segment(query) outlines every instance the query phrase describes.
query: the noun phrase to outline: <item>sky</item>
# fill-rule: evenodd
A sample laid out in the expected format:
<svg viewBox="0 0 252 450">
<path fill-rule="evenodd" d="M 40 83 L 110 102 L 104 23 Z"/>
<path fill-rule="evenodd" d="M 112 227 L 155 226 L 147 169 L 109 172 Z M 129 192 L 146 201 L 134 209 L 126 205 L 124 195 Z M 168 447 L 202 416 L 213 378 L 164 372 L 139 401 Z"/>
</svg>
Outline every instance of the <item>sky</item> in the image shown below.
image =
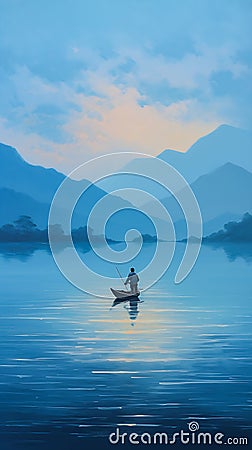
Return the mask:
<svg viewBox="0 0 252 450">
<path fill-rule="evenodd" d="M 66 173 L 91 158 L 107 153 L 125 151 L 140 152 L 156 155 L 169 148 L 185 152 L 199 137 L 210 132 L 223 123 L 247 129 L 252 127 L 252 58 L 251 54 L 252 40 L 252 0 L 45 0 L 0 0 L 0 142 L 16 147 L 27 161 L 49 167 L 54 167 Z"/>
</svg>

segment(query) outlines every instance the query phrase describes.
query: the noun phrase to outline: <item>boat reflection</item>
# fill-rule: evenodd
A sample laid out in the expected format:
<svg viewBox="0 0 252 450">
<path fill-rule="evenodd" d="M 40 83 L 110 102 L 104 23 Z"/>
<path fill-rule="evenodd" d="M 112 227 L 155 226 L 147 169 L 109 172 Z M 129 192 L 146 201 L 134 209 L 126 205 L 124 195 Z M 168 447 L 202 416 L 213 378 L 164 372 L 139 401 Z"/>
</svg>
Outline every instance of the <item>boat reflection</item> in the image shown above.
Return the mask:
<svg viewBox="0 0 252 450">
<path fill-rule="evenodd" d="M 139 304 L 144 302 L 142 300 L 141 302 L 137 296 L 132 296 L 132 297 L 125 300 L 126 299 L 122 299 L 116 298 L 113 302 L 112 307 L 114 307 L 118 305 L 123 305 L 124 309 L 126 309 L 129 315 L 130 320 L 131 322 L 131 326 L 135 326 L 134 325 L 139 313 Z"/>
</svg>

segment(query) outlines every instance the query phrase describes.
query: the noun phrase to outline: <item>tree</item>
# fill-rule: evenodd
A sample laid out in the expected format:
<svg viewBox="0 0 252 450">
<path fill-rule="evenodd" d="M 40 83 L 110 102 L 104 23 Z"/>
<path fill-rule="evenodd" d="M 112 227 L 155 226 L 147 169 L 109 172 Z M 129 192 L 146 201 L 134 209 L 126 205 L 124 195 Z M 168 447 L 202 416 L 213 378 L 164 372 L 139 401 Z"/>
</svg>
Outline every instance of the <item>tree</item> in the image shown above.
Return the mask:
<svg viewBox="0 0 252 450">
<path fill-rule="evenodd" d="M 14 221 L 15 227 L 17 231 L 25 234 L 32 233 L 37 229 L 37 225 L 33 222 L 30 216 L 25 215 L 21 215 L 18 219 Z"/>
<path fill-rule="evenodd" d="M 241 221 L 237 222 L 232 221 L 224 225 L 224 229 L 212 234 L 204 239 L 208 241 L 221 242 L 252 242 L 252 215 L 248 213 L 245 213 Z"/>
</svg>

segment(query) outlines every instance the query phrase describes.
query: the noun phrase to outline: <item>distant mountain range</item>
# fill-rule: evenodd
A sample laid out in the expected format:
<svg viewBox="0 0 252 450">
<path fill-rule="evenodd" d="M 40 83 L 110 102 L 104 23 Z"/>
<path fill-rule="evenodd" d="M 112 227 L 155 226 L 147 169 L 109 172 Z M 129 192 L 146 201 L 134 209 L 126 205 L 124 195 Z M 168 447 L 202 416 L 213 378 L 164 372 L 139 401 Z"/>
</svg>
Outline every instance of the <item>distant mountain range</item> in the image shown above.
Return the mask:
<svg viewBox="0 0 252 450">
<path fill-rule="evenodd" d="M 199 203 L 203 221 L 204 235 L 211 233 L 219 229 L 227 222 L 231 220 L 237 220 L 243 215 L 245 211 L 252 212 L 252 173 L 238 166 L 231 163 L 227 163 L 206 175 L 201 176 L 190 185 Z M 162 199 L 162 202 L 172 216 L 177 233 L 180 238 L 185 235 L 186 230 L 182 211 L 173 197 L 170 196 Z"/>
<path fill-rule="evenodd" d="M 178 170 L 190 184 L 200 176 L 208 173 L 214 170 L 228 162 L 238 165 L 252 172 L 252 132 L 227 125 L 220 125 L 217 129 L 196 141 L 186 152 L 182 152 L 170 149 L 164 151 L 158 155 L 158 158 L 168 163 Z M 140 170 L 144 166 L 151 165 L 151 160 L 143 157 L 135 159 L 125 166 L 125 170 L 134 171 Z"/>
<path fill-rule="evenodd" d="M 171 164 L 180 171 L 190 183 L 201 209 L 204 225 L 204 235 L 209 234 L 220 229 L 227 221 L 240 219 L 245 212 L 252 212 L 252 133 L 225 125 L 222 125 L 211 133 L 201 138 L 185 153 L 172 150 L 167 150 L 160 154 L 159 158 Z M 55 170 L 29 164 L 18 154 L 17 150 L 4 144 L 0 144 L 0 201 L 2 206 L 0 210 L 0 226 L 6 223 L 14 221 L 18 216 L 23 214 L 32 216 L 35 223 L 41 228 L 47 227 L 48 213 L 52 199 L 57 189 L 64 179 L 65 175 Z M 108 222 L 106 230 L 111 239 L 122 239 L 126 231 L 131 228 L 137 228 L 144 234 L 154 235 L 155 231 L 152 224 L 143 214 L 131 210 L 132 204 L 125 199 L 110 194 L 110 204 L 116 209 L 124 209 Z M 113 188 L 132 187 L 145 190 L 161 200 L 171 215 L 179 239 L 185 237 L 186 233 L 185 221 L 181 210 L 174 198 L 163 188 L 152 182 L 129 174 L 114 177 Z M 85 225 L 90 211 L 97 201 L 107 195 L 105 181 L 100 188 L 93 183 L 80 199 L 75 209 L 73 217 L 73 228 Z M 152 167 L 152 158 L 139 158 L 126 165 L 125 170 L 136 172 L 144 166 Z M 73 180 L 70 183 L 69 201 L 73 191 L 77 188 L 82 190 L 90 183 L 86 180 L 77 181 Z M 64 222 L 65 213 L 64 204 L 60 212 L 60 216 Z"/>
<path fill-rule="evenodd" d="M 176 168 L 186 179 L 190 184 L 200 204 L 204 225 L 204 233 L 208 234 L 220 228 L 229 220 L 238 220 L 245 211 L 251 211 L 251 203 L 249 194 L 251 190 L 252 150 L 252 132 L 226 125 L 222 125 L 209 134 L 201 138 L 184 153 L 173 150 L 164 150 L 158 157 Z M 186 236 L 186 225 L 182 212 L 176 202 L 163 187 L 152 181 L 130 174 L 119 175 L 117 182 L 118 187 L 130 186 L 140 189 L 144 188 L 165 205 L 172 217 L 178 237 Z M 135 158 L 122 169 L 126 171 L 136 173 L 144 167 L 151 172 L 152 164 L 152 158 Z M 108 179 L 102 187 L 110 189 L 112 182 Z"/>
<path fill-rule="evenodd" d="M 230 220 L 238 220 L 245 211 L 252 211 L 251 191 L 252 187 L 252 132 L 226 125 L 222 125 L 211 133 L 201 138 L 184 153 L 173 150 L 164 150 L 158 157 L 176 168 L 185 178 L 189 182 L 201 208 L 204 226 L 204 233 L 208 234 L 217 230 Z M 153 182 L 149 191 L 165 205 L 172 217 L 178 237 L 186 236 L 186 224 L 181 210 L 174 198 L 168 193 L 164 194 L 164 189 Z M 126 171 L 138 172 L 143 167 L 151 167 L 152 162 L 150 158 L 138 158 L 124 166 Z M 133 175 L 125 175 L 128 179 L 128 184 L 141 184 Z"/>
<path fill-rule="evenodd" d="M 8 222 L 13 222 L 19 215 L 23 214 L 30 215 L 40 228 L 45 228 L 47 225 L 49 211 L 51 202 L 56 191 L 65 178 L 65 175 L 55 170 L 29 164 L 20 156 L 16 149 L 0 143 L 0 200 L 2 206 L 0 212 L 0 226 Z M 95 203 L 108 193 L 95 185 L 91 184 L 76 206 L 73 216 L 73 227 L 78 227 L 86 224 L 88 215 Z M 77 189 L 83 189 L 89 185 L 89 181 L 85 180 L 77 181 L 71 180 L 69 192 L 69 198 L 65 198 L 65 204 L 70 199 L 73 192 Z M 131 208 L 131 203 L 124 200 L 117 196 L 110 195 L 110 202 L 115 208 Z M 60 214 L 63 220 L 66 214 L 63 205 Z"/>
<path fill-rule="evenodd" d="M 228 162 L 238 165 L 249 171 L 252 171 L 252 132 L 226 125 L 222 125 L 209 134 L 201 138 L 184 153 L 178 152 L 174 150 L 166 150 L 159 155 L 159 158 L 173 165 L 190 183 L 195 180 L 200 176 L 214 170 Z"/>
<path fill-rule="evenodd" d="M 66 176 L 54 169 L 49 169 L 39 166 L 32 165 L 26 162 L 14 148 L 0 143 L 0 188 L 7 188 L 33 197 L 36 201 L 50 204 L 53 196 L 57 189 Z"/>
<path fill-rule="evenodd" d="M 205 222 L 209 221 L 218 216 L 231 213 L 235 215 L 244 213 L 244 211 L 252 211 L 252 174 L 243 168 L 229 162 L 206 175 L 199 177 L 191 186 L 195 194 L 200 206 L 202 215 Z"/>
<path fill-rule="evenodd" d="M 7 188 L 0 188 L 0 226 L 7 223 L 11 223 L 15 220 L 20 216 L 24 214 L 33 217 L 37 225 L 42 228 L 46 228 L 47 224 L 47 220 L 50 207 L 50 203 L 43 203 L 36 200 L 30 196 L 26 194 Z"/>
</svg>

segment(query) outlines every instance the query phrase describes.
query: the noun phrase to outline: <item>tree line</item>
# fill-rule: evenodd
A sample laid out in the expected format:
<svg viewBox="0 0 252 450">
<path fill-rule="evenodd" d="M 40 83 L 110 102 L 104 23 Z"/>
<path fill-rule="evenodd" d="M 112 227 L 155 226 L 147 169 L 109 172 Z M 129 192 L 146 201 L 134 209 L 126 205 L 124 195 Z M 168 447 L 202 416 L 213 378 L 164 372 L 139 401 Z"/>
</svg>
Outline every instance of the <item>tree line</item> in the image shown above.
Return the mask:
<svg viewBox="0 0 252 450">
<path fill-rule="evenodd" d="M 49 241 L 48 236 L 48 228 L 43 229 L 39 229 L 30 216 L 26 215 L 21 215 L 12 223 L 8 223 L 3 225 L 0 229 L 0 242 L 43 242 L 47 243 Z M 72 238 L 74 242 L 87 242 L 88 238 L 87 227 L 83 226 L 72 230 Z M 57 224 L 50 226 L 50 232 L 59 242 L 63 242 L 67 240 L 68 236 L 64 232 L 61 226 Z"/>
<path fill-rule="evenodd" d="M 241 221 L 237 222 L 235 221 L 231 221 L 224 225 L 224 229 L 217 232 L 213 233 L 205 238 L 203 239 L 207 242 L 252 242 L 252 215 L 247 212 L 243 217 Z"/>
</svg>

